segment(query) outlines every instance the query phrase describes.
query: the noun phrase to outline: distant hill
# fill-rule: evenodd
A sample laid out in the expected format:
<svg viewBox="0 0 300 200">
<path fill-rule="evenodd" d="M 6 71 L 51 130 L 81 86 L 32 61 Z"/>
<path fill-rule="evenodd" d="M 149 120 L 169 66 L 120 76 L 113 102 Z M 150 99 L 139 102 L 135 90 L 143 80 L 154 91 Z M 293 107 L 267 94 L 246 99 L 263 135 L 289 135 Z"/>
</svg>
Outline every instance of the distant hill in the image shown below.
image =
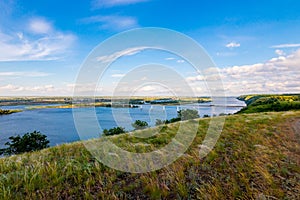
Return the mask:
<svg viewBox="0 0 300 200">
<path fill-rule="evenodd" d="M 248 106 L 242 109 L 237 113 L 255 113 L 259 112 L 280 111 L 299 110 L 300 108 L 300 94 L 284 94 L 280 95 L 243 95 L 237 98 L 240 100 L 245 101 L 246 105 Z"/>
<path fill-rule="evenodd" d="M 199 159 L 199 149 L 210 122 L 211 118 L 192 120 L 184 123 L 194 124 L 199 123 L 197 135 L 193 143 L 185 154 L 175 162 L 164 168 L 153 172 L 137 174 L 127 173 L 112 169 L 97 161 L 85 148 L 82 141 L 54 147 L 37 152 L 28 153 L 4 158 L 0 158 L 0 199 L 300 199 L 300 111 L 286 112 L 231 115 L 226 117 L 226 121 L 221 136 L 213 150 L 203 159 Z M 122 148 L 134 152 L 148 152 L 166 145 L 175 135 L 180 123 L 174 123 L 154 128 L 162 130 L 157 134 L 148 138 L 133 137 L 137 132 L 107 138 Z M 149 130 L 145 129 L 138 134 L 146 134 Z M 101 142 L 102 138 L 90 142 Z"/>
</svg>

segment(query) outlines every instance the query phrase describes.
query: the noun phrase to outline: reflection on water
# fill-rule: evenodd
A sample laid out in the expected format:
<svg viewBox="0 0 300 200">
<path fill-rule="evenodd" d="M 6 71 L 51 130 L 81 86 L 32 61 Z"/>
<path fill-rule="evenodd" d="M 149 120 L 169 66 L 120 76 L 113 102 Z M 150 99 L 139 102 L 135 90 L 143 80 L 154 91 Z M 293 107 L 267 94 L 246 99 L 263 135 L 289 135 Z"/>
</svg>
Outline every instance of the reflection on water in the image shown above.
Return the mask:
<svg viewBox="0 0 300 200">
<path fill-rule="evenodd" d="M 177 116 L 177 110 L 189 108 L 194 109 L 198 109 L 200 116 L 224 113 L 235 113 L 242 108 L 233 106 L 245 106 L 245 103 L 232 97 L 226 99 L 228 107 L 200 106 L 203 105 L 218 104 L 217 101 L 211 103 L 187 105 L 179 107 L 178 106 L 144 105 L 140 108 L 133 108 L 129 109 L 125 108 L 119 108 L 99 107 L 95 108 L 97 118 L 100 126 L 89 123 L 89 120 L 92 116 L 85 115 L 87 109 L 95 109 L 93 108 L 82 108 L 74 109 L 78 112 L 82 112 L 83 115 L 82 122 L 85 126 L 86 136 L 84 139 L 98 137 L 104 128 L 108 129 L 117 126 L 125 127 L 126 130 L 132 130 L 131 123 L 138 119 L 140 120 L 147 121 L 152 127 L 155 123 L 156 119 L 170 119 Z M 36 130 L 47 135 L 51 145 L 53 145 L 80 140 L 76 130 L 73 119 L 72 109 L 46 109 L 26 110 L 27 106 L 20 105 L 18 106 L 3 106 L 2 109 L 26 109 L 22 112 L 16 113 L 9 115 L 0 116 L 0 149 L 11 135 L 22 134 Z"/>
</svg>

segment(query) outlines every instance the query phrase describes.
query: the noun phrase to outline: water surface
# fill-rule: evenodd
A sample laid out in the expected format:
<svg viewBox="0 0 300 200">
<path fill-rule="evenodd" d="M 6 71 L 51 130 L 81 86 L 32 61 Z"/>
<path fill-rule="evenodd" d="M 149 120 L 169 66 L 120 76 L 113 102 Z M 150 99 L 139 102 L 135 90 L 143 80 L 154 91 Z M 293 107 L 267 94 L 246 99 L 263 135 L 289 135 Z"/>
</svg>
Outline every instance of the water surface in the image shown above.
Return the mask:
<svg viewBox="0 0 300 200">
<path fill-rule="evenodd" d="M 233 106 L 245 106 L 244 102 L 240 101 L 232 97 L 227 99 L 227 105 L 232 106 L 227 108 L 221 107 L 207 106 L 215 103 L 194 104 L 177 107 L 179 106 L 142 105 L 142 108 L 121 108 L 99 107 L 95 108 L 96 116 L 100 126 L 90 123 L 90 119 L 92 118 L 87 111 L 94 111 L 93 108 L 79 108 L 75 109 L 75 112 L 81 112 L 81 123 L 83 124 L 85 133 L 84 137 L 79 137 L 74 123 L 72 109 L 66 108 L 27 109 L 31 105 L 6 106 L 2 106 L 1 109 L 21 109 L 25 111 L 8 115 L 4 115 L 0 116 L 0 148 L 4 147 L 4 143 L 8 141 L 8 137 L 19 134 L 21 135 L 27 132 L 31 132 L 36 130 L 48 136 L 51 146 L 74 141 L 98 137 L 104 128 L 108 129 L 117 126 L 125 127 L 126 130 L 132 130 L 131 123 L 138 119 L 148 122 L 150 126 L 155 126 L 155 119 L 170 119 L 177 116 L 177 110 L 189 108 L 198 110 L 200 116 L 213 114 L 212 112 L 218 115 L 221 113 L 235 113 L 242 108 Z M 216 101 L 215 104 L 219 104 Z"/>
</svg>

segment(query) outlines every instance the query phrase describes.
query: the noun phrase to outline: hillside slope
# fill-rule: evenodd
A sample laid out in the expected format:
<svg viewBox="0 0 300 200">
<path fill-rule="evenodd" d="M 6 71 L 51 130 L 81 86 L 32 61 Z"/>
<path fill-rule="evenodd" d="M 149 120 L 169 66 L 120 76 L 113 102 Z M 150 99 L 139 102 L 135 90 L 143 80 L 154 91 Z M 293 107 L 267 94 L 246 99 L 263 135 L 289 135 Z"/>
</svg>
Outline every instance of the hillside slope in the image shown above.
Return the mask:
<svg viewBox="0 0 300 200">
<path fill-rule="evenodd" d="M 170 165 L 160 170 L 153 172 L 137 174 L 121 172 L 107 167 L 96 161 L 84 147 L 83 142 L 78 142 L 54 147 L 37 152 L 23 154 L 0 159 L 0 199 L 127 199 L 252 199 L 256 198 L 263 199 L 300 199 L 300 112 L 289 112 L 246 114 L 227 116 L 223 131 L 214 149 L 204 159 L 199 159 L 199 147 L 205 135 L 210 119 L 199 119 L 188 123 L 199 123 L 199 128 L 195 140 L 185 155 Z M 110 139 L 123 148 L 135 152 L 146 152 L 165 145 L 173 138 L 178 127 L 178 123 L 163 127 L 160 133 L 147 139 L 139 138 L 127 134 L 113 137 Z"/>
<path fill-rule="evenodd" d="M 300 110 L 300 94 L 284 94 L 280 95 L 280 94 L 265 95 L 261 94 L 262 95 L 243 95 L 238 97 L 238 99 L 244 101 L 247 105 L 248 106 L 242 109 L 237 113 L 253 113 L 262 112 L 277 111 L 275 112 L 281 111 Z"/>
</svg>

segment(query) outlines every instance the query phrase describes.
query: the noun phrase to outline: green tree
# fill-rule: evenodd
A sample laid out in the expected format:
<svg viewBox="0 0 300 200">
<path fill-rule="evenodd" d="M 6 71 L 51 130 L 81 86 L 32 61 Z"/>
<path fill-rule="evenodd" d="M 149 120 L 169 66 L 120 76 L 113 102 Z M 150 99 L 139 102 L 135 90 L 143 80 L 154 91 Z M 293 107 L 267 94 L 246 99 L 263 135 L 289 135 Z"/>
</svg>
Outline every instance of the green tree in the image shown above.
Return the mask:
<svg viewBox="0 0 300 200">
<path fill-rule="evenodd" d="M 187 120 L 191 119 L 200 118 L 200 117 L 197 110 L 187 109 L 182 110 L 178 111 L 178 118 L 180 118 L 182 120 Z"/>
<path fill-rule="evenodd" d="M 2 149 L 0 149 L 0 155 L 4 154 L 5 155 L 9 155 L 18 154 L 26 152 L 36 151 L 45 148 L 49 147 L 49 140 L 46 140 L 47 136 L 42 134 L 38 131 L 35 131 L 31 133 L 27 133 L 22 136 L 18 135 L 9 137 L 11 141 L 4 144 L 9 147 Z"/>
<path fill-rule="evenodd" d="M 171 118 L 170 120 L 166 120 L 166 124 L 171 123 L 177 122 L 182 120 L 180 119 L 182 118 L 177 117 L 175 118 Z"/>
<path fill-rule="evenodd" d="M 104 129 L 103 132 L 103 136 L 108 136 L 121 134 L 126 133 L 125 128 L 121 127 L 113 127 L 115 128 L 108 129 Z"/>
<path fill-rule="evenodd" d="M 132 122 L 132 126 L 133 126 L 135 130 L 139 130 L 144 129 L 148 127 L 148 123 L 146 121 L 136 120 L 133 124 Z"/>
</svg>

